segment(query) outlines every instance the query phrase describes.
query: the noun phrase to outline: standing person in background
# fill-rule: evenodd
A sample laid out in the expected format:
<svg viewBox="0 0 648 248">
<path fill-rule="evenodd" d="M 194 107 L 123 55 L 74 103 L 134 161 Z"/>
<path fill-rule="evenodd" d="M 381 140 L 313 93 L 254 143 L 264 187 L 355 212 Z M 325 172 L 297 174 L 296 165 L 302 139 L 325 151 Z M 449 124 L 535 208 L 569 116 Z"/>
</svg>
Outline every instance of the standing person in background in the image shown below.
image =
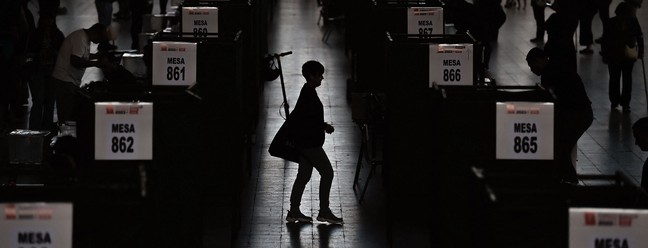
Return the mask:
<svg viewBox="0 0 648 248">
<path fill-rule="evenodd" d="M 167 11 L 166 11 L 168 0 L 159 0 L 160 15 L 161 14 L 166 14 Z"/>
<path fill-rule="evenodd" d="M 609 21 L 610 17 L 609 12 L 609 8 L 611 4 L 612 0 L 596 0 L 596 2 L 598 9 L 599 16 L 603 26 L 604 29 L 606 24 Z M 596 43 L 601 43 L 602 37 L 600 37 L 595 40 Z M 602 31 L 605 32 L 605 30 Z"/>
<path fill-rule="evenodd" d="M 90 48 L 91 42 L 98 44 L 104 42 L 108 42 L 110 35 L 109 28 L 98 22 L 88 29 L 80 29 L 73 32 L 65 38 L 60 48 L 52 74 L 52 81 L 56 90 L 56 102 L 58 118 L 60 123 L 77 120 L 76 109 L 77 108 L 76 101 L 77 94 L 83 76 L 87 67 L 91 67 L 108 68 L 114 65 L 105 61 L 107 60 L 97 60 L 100 55 L 90 53 Z"/>
<path fill-rule="evenodd" d="M 501 0 L 475 0 L 475 7 L 479 10 L 481 10 L 477 13 L 481 15 L 480 20 L 485 23 L 486 40 L 484 41 L 491 42 L 497 42 L 498 38 L 499 30 L 506 20 L 506 14 L 503 9 L 501 4 Z"/>
<path fill-rule="evenodd" d="M 604 62 L 608 64 L 609 74 L 609 99 L 611 103 L 611 110 L 616 109 L 620 103 L 624 112 L 630 112 L 630 105 L 632 86 L 632 72 L 635 62 L 638 58 L 642 60 L 644 53 L 644 43 L 641 28 L 636 17 L 636 7 L 629 3 L 625 2 L 620 2 L 615 11 L 616 16 L 610 19 L 604 29 L 604 33 L 602 39 L 602 53 Z M 619 85 L 622 77 L 622 85 Z"/>
<path fill-rule="evenodd" d="M 119 10 L 117 13 L 113 14 L 115 22 L 116 21 L 122 20 L 126 20 L 130 19 L 131 15 L 131 9 L 130 4 L 131 0 L 117 0 L 119 8 Z"/>
<path fill-rule="evenodd" d="M 32 106 L 30 111 L 29 126 L 29 130 L 51 130 L 53 122 L 54 99 L 51 76 L 54 66 L 56 62 L 59 49 L 64 39 L 64 35 L 59 29 L 56 24 L 56 8 L 41 8 L 38 26 L 28 45 L 28 58 L 31 70 L 30 75 L 29 86 L 32 98 Z"/>
<path fill-rule="evenodd" d="M 557 63 L 561 64 L 573 72 L 577 72 L 576 50 L 573 39 L 574 34 L 578 26 L 578 17 L 576 1 L 574 0 L 560 0 L 553 3 L 552 7 L 556 12 L 550 15 L 546 22 L 547 41 L 544 47 L 544 51 L 552 61 L 552 63 Z"/>
<path fill-rule="evenodd" d="M 536 33 L 535 37 L 530 40 L 532 42 L 537 42 L 535 43 L 544 42 L 545 28 L 545 10 L 547 2 L 546 0 L 531 0 L 531 4 L 536 25 Z"/>
<path fill-rule="evenodd" d="M 578 8 L 579 20 L 579 40 L 579 44 L 586 47 L 578 52 L 584 54 L 592 54 L 593 52 L 592 46 L 594 42 L 593 37 L 592 26 L 592 22 L 596 13 L 597 13 L 598 9 L 596 2 L 589 0 L 579 0 Z"/>
<path fill-rule="evenodd" d="M 571 155 L 576 146 L 578 140 L 589 127 L 593 120 L 593 114 L 590 101 L 585 90 L 584 85 L 579 75 L 574 71 L 554 61 L 541 49 L 536 47 L 531 49 L 527 55 L 526 60 L 533 73 L 541 77 L 541 86 L 546 89 L 555 96 L 555 124 L 556 130 L 554 143 L 555 148 L 554 153 L 554 159 L 557 164 L 557 173 L 564 182 L 572 184 L 578 183 L 576 170 Z"/>
<path fill-rule="evenodd" d="M 152 5 L 150 0 L 130 0 L 130 6 L 132 19 L 131 21 L 130 34 L 132 43 L 131 44 L 131 49 L 139 50 L 139 36 L 142 31 L 143 22 L 143 18 L 145 14 L 150 14 L 152 10 Z"/>
<path fill-rule="evenodd" d="M 297 176 L 293 185 L 290 200 L 290 208 L 285 219 L 289 222 L 312 222 L 312 218 L 303 214 L 300 210 L 301 199 L 306 185 L 310 179 L 313 168 L 317 169 L 321 177 L 319 189 L 320 211 L 317 220 L 337 224 L 343 224 L 343 219 L 335 216 L 332 212 L 329 206 L 329 199 L 334 173 L 331 163 L 322 147 L 324 143 L 325 133 L 332 133 L 335 129 L 329 124 L 324 121 L 324 116 L 323 105 L 316 92 L 316 88 L 320 86 L 323 79 L 324 68 L 322 64 L 316 61 L 308 61 L 302 65 L 302 74 L 307 81 L 302 88 L 294 110 L 290 114 L 288 118 L 296 129 L 292 135 L 294 139 L 295 146 L 299 153 L 299 167 Z"/>
<path fill-rule="evenodd" d="M 13 121 L 22 117 L 22 106 L 26 99 L 23 99 L 26 93 L 23 87 L 23 74 L 21 72 L 26 59 L 26 44 L 28 40 L 30 29 L 30 22 L 27 17 L 28 15 L 23 8 L 23 1 L 4 0 L 0 2 L 3 6 L 0 10 L 0 75 L 3 75 L 3 80 L 0 80 L 0 131 L 4 132 L 20 127 Z"/>
<path fill-rule="evenodd" d="M 100 23 L 104 25 L 105 26 L 110 26 L 112 22 L 113 6 L 113 1 L 115 0 L 95 0 L 95 6 L 97 11 L 98 21 Z"/>
<path fill-rule="evenodd" d="M 465 33 L 470 33 L 483 47 L 483 57 L 478 55 L 480 60 L 483 64 L 484 71 L 486 75 L 480 75 L 490 77 L 489 67 L 489 63 L 492 51 L 492 44 L 497 42 L 499 29 L 507 19 L 499 0 L 483 0 L 475 1 L 475 5 L 463 0 L 452 1 L 449 6 L 455 14 L 454 22 L 458 34 Z"/>
</svg>

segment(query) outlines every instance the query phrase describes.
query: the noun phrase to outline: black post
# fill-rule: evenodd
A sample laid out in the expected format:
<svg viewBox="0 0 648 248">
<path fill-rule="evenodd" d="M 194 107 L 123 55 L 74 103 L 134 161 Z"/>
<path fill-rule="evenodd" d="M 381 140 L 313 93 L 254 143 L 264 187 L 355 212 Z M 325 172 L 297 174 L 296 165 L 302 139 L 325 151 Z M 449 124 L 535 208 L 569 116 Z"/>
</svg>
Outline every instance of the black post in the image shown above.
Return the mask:
<svg viewBox="0 0 648 248">
<path fill-rule="evenodd" d="M 279 75 L 282 89 L 284 109 L 285 109 L 286 118 L 288 118 L 289 112 L 289 106 L 287 100 L 285 89 L 283 74 L 280 57 L 281 57 L 292 54 L 292 51 L 291 51 L 279 54 L 276 54 L 272 55 L 276 58 L 279 71 L 280 71 Z"/>
<path fill-rule="evenodd" d="M 643 58 L 641 58 L 642 66 L 643 77 L 645 93 L 646 93 L 646 99 L 648 102 L 648 86 L 646 82 L 646 76 L 645 63 Z M 648 108 L 648 105 L 647 106 Z"/>
</svg>

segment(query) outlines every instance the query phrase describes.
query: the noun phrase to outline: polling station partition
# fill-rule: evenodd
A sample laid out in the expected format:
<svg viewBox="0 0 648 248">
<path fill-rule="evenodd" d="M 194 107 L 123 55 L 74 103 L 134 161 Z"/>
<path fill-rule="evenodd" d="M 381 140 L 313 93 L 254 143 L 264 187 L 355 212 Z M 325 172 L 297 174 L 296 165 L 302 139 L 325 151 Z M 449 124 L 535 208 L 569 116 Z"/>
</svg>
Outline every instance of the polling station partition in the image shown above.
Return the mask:
<svg viewBox="0 0 648 248">
<path fill-rule="evenodd" d="M 347 46 L 350 51 L 352 76 L 347 82 L 347 96 L 354 92 L 364 92 L 381 93 L 385 91 L 384 71 L 387 58 L 385 58 L 384 36 L 385 32 L 397 34 L 425 35 L 444 34 L 444 22 L 442 5 L 437 1 L 390 1 L 358 0 L 350 3 L 347 12 Z"/>
<path fill-rule="evenodd" d="M 463 215 L 472 220 L 471 225 L 464 229 L 464 240 L 470 240 L 474 247 L 555 247 L 559 248 L 618 247 L 643 247 L 646 243 L 645 233 L 648 210 L 648 195 L 633 183 L 631 179 L 621 172 L 611 175 L 584 175 L 580 177 L 583 182 L 579 185 L 559 184 L 549 181 L 539 173 L 516 173 L 473 167 L 475 190 L 469 195 L 475 199 L 473 210 Z"/>
<path fill-rule="evenodd" d="M 250 140 L 255 131 L 258 118 L 259 104 L 261 100 L 264 80 L 261 76 L 261 70 L 264 66 L 262 58 L 267 52 L 267 34 L 269 19 L 270 1 L 246 0 L 223 1 L 191 0 L 185 0 L 180 8 L 181 14 L 180 32 L 193 33 L 197 36 L 203 36 L 207 33 L 216 33 L 231 36 L 241 31 L 242 61 L 242 68 L 244 72 L 242 82 L 243 103 L 246 133 L 246 140 Z"/>
<path fill-rule="evenodd" d="M 436 190 L 440 200 L 439 205 L 443 214 L 440 221 L 448 228 L 437 235 L 441 235 L 443 243 L 455 247 L 473 247 L 478 244 L 468 233 L 470 229 L 465 227 L 473 225 L 470 217 L 474 210 L 483 207 L 472 200 L 471 183 L 471 167 L 476 166 L 509 173 L 534 174 L 552 184 L 557 184 L 561 181 L 558 166 L 554 161 L 554 98 L 549 92 L 536 86 L 495 87 L 473 86 L 464 87 L 456 86 L 440 86 L 436 92 L 438 101 L 433 115 L 438 125 L 434 136 L 438 153 L 434 172 L 438 182 Z"/>
<path fill-rule="evenodd" d="M 240 35 L 196 38 L 179 33 L 159 33 L 150 43 L 149 72 L 151 77 L 143 91 L 101 92 L 87 92 L 82 108 L 86 117 L 78 122 L 78 138 L 83 145 L 83 165 L 90 171 L 107 171 L 118 166 L 138 165 L 143 164 L 145 176 L 141 182 L 146 194 L 143 228 L 140 234 L 147 244 L 163 247 L 200 247 L 204 245 L 230 246 L 240 226 L 240 196 L 245 177 L 247 150 L 244 140 L 242 96 L 242 49 Z"/>
<path fill-rule="evenodd" d="M 538 167 L 548 169 L 535 172 L 551 174 L 553 169 L 553 96 L 539 87 L 494 87 L 481 84 L 478 75 L 480 65 L 475 61 L 477 50 L 475 41 L 468 36 L 446 35 L 416 38 L 407 36 L 388 35 L 386 50 L 387 63 L 386 108 L 387 126 L 386 130 L 385 177 L 389 215 L 395 222 L 399 212 L 407 211 L 430 214 L 424 217 L 423 223 L 436 223 L 432 225 L 416 222 L 410 224 L 429 229 L 430 242 L 445 247 L 476 247 L 464 235 L 470 219 L 465 216 L 473 206 L 468 199 L 470 168 L 476 164 L 485 165 L 513 164 L 528 170 Z M 502 132 L 497 129 L 501 126 L 507 126 Z M 408 202 L 415 204 L 402 204 Z"/>
</svg>

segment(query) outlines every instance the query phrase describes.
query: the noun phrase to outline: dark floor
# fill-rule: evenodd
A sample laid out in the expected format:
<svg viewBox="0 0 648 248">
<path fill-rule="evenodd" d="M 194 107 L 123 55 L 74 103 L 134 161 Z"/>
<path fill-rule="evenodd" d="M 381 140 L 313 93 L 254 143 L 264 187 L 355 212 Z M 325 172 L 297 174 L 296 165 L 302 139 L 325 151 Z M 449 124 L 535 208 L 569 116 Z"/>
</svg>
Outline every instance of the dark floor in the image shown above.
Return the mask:
<svg viewBox="0 0 648 248">
<path fill-rule="evenodd" d="M 344 52 L 343 33 L 339 30 L 334 31 L 326 43 L 322 42 L 323 28 L 317 24 L 319 10 L 315 0 L 278 0 L 269 32 L 269 53 L 292 51 L 293 54 L 282 58 L 282 63 L 289 106 L 294 106 L 304 79 L 301 75 L 301 65 L 308 60 L 319 60 L 326 68 L 323 84 L 317 91 L 325 107 L 325 119 L 335 127 L 335 132 L 327 137 L 324 147 L 334 167 L 335 177 L 331 192 L 331 208 L 336 215 L 344 218 L 345 225 L 328 225 L 320 223 L 302 225 L 286 224 L 284 220 L 289 204 L 290 191 L 297 172 L 297 164 L 269 156 L 267 149 L 272 138 L 282 122 L 281 91 L 279 80 L 266 83 L 253 156 L 253 164 L 250 182 L 244 190 L 243 226 L 236 242 L 236 247 L 388 247 L 384 199 L 379 175 L 372 179 L 364 203 L 358 203 L 359 194 L 351 187 L 360 146 L 360 130 L 352 120 L 350 102 L 345 98 L 346 81 L 350 74 L 350 63 Z M 630 127 L 635 120 L 648 115 L 646 98 L 641 63 L 634 64 L 632 113 L 622 113 L 617 110 L 611 110 L 607 95 L 608 70 L 598 53 L 600 46 L 596 45 L 594 54 L 578 56 L 579 71 L 591 99 L 594 111 L 594 122 L 578 144 L 578 172 L 582 174 L 607 174 L 622 170 L 638 184 L 641 176 L 641 166 L 648 155 L 635 146 Z M 535 28 L 531 7 L 524 9 L 506 9 L 507 21 L 500 30 L 498 42 L 494 49 L 490 71 L 500 85 L 532 85 L 539 81 L 538 77 L 531 73 L 525 61 L 525 53 L 536 44 L 528 42 L 533 35 Z M 60 28 L 66 35 L 79 28 L 87 28 L 97 20 L 93 1 L 79 0 L 62 0 L 62 5 L 68 9 L 67 14 L 58 16 L 57 21 Z M 393 244 L 410 244 L 415 247 L 430 247 L 430 241 L 421 230 L 394 226 Z M 318 194 L 319 176 L 315 171 L 310 182 L 307 186 L 301 209 L 305 214 L 315 217 L 318 212 Z M 120 33 L 117 45 L 121 47 L 129 47 L 128 22 L 114 22 Z M 644 32 L 648 34 L 648 11 L 646 6 L 637 13 Z M 96 70 L 89 69 L 83 82 L 89 82 L 100 76 Z M 601 22 L 596 15 L 593 26 L 595 38 L 601 35 Z M 361 182 L 366 180 L 368 168 L 364 167 Z M 610 12 L 621 1 L 614 0 Z M 404 215 L 424 215 L 427 213 L 404 213 Z M 154 14 L 160 10 L 155 0 Z M 552 11 L 547 9 L 547 16 Z"/>
</svg>

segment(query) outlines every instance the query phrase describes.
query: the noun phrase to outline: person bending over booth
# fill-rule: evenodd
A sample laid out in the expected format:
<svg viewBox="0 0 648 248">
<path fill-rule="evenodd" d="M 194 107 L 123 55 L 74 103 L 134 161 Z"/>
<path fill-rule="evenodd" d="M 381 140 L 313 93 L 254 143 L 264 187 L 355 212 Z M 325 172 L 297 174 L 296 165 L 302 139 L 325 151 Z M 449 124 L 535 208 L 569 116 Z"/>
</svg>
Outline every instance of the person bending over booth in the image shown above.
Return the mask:
<svg viewBox="0 0 648 248">
<path fill-rule="evenodd" d="M 86 68 L 91 67 L 108 68 L 115 65 L 104 60 L 97 60 L 102 55 L 90 53 L 90 48 L 91 42 L 98 44 L 110 40 L 110 32 L 108 27 L 100 23 L 97 23 L 88 29 L 79 29 L 69 34 L 63 41 L 60 48 L 52 74 L 53 86 L 55 90 L 57 113 L 59 123 L 63 123 L 67 121 L 76 121 L 76 95 Z"/>
<path fill-rule="evenodd" d="M 527 55 L 526 60 L 533 73 L 541 77 L 541 86 L 549 91 L 555 98 L 555 116 L 554 120 L 556 129 L 554 143 L 554 158 L 558 167 L 558 173 L 564 182 L 574 184 L 578 183 L 576 170 L 571 158 L 572 151 L 576 146 L 578 140 L 589 127 L 593 120 L 593 114 L 590 101 L 585 90 L 583 83 L 579 75 L 559 62 L 551 61 L 545 52 L 541 49 L 536 47 L 531 49 Z"/>
</svg>

